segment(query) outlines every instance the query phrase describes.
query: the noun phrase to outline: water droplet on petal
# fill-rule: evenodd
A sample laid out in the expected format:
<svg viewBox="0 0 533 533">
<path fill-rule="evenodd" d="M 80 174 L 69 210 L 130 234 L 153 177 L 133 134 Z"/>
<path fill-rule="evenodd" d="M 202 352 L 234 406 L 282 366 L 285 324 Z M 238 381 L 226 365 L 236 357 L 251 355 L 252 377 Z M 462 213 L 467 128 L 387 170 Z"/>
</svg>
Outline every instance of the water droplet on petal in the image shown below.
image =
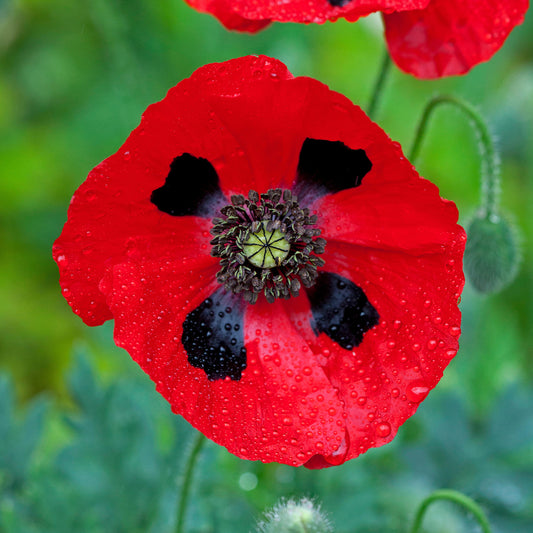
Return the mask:
<svg viewBox="0 0 533 533">
<path fill-rule="evenodd" d="M 423 381 L 417 381 L 410 384 L 406 391 L 406 395 L 408 400 L 415 403 L 419 403 L 423 401 L 426 397 L 429 392 L 429 388 Z"/>
<path fill-rule="evenodd" d="M 383 438 L 388 436 L 391 432 L 391 427 L 389 423 L 387 422 L 383 422 L 379 424 L 378 424 L 375 431 L 377 436 Z"/>
<path fill-rule="evenodd" d="M 427 348 L 430 350 L 434 350 L 437 346 L 438 343 L 437 340 L 433 339 L 430 339 L 427 343 Z"/>
<path fill-rule="evenodd" d="M 453 326 L 449 328 L 451 329 L 449 330 L 451 335 L 456 337 L 460 335 L 461 331 L 461 328 L 457 326 Z"/>
</svg>

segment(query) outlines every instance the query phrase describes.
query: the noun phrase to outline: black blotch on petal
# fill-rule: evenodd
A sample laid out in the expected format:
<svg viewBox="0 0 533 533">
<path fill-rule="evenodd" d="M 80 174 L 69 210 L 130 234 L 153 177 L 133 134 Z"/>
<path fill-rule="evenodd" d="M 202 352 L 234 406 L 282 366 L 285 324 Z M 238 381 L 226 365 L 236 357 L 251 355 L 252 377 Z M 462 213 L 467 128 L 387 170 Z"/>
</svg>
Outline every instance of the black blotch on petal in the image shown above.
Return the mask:
<svg viewBox="0 0 533 533">
<path fill-rule="evenodd" d="M 357 346 L 362 342 L 364 334 L 379 322 L 379 314 L 369 301 L 362 289 L 346 278 L 333 273 L 321 272 L 315 285 L 307 290 L 313 316 L 312 327 L 316 335 L 323 332 L 343 348 L 350 350 Z"/>
<path fill-rule="evenodd" d="M 246 367 L 246 349 L 244 345 L 243 323 L 244 307 L 241 299 L 231 293 L 226 293 L 223 289 L 219 289 L 209 298 L 188 314 L 183 324 L 182 343 L 187 353 L 189 363 L 193 366 L 204 370 L 209 380 L 216 380 L 228 377 L 234 380 L 239 380 L 243 371 Z"/>
<path fill-rule="evenodd" d="M 307 138 L 301 148 L 294 191 L 298 196 L 300 200 L 309 196 L 320 196 L 359 186 L 363 178 L 370 170 L 372 165 L 363 149 L 352 149 L 339 141 L 318 140 Z"/>
<path fill-rule="evenodd" d="M 331 6 L 336 7 L 343 7 L 348 4 L 351 0 L 328 0 L 328 2 Z"/>
<path fill-rule="evenodd" d="M 174 216 L 194 215 L 201 216 L 210 216 L 218 207 L 227 203 L 220 188 L 218 175 L 210 162 L 203 158 L 195 157 L 188 153 L 184 153 L 174 159 L 170 166 L 170 171 L 163 186 L 153 191 L 150 200 L 159 210 Z"/>
</svg>

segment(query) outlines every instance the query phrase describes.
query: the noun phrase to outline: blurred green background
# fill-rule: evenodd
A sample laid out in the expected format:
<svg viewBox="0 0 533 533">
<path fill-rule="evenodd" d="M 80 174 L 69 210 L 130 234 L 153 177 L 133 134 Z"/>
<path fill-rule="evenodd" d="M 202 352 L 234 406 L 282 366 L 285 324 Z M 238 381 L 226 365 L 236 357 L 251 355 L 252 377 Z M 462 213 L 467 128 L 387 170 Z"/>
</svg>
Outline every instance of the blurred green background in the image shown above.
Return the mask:
<svg viewBox="0 0 533 533">
<path fill-rule="evenodd" d="M 85 531 L 170 531 L 176 489 L 174 479 L 190 429 L 173 416 L 126 353 L 112 344 L 112 325 L 88 329 L 61 298 L 51 248 L 65 221 L 69 199 L 91 168 L 118 149 L 149 104 L 164 97 L 167 90 L 203 64 L 249 54 L 267 54 L 285 62 L 293 74 L 316 77 L 365 108 L 385 49 L 380 20 L 376 15 L 352 25 L 343 21 L 321 25 L 276 24 L 255 36 L 227 32 L 214 18 L 193 11 L 182 0 L 85 0 L 0 0 L 0 365 L 15 385 L 11 396 L 9 381 L 1 381 L 0 414 L 0 525 L 9 516 L 11 531 Z M 317 494 L 340 531 L 406 531 L 404 519 L 431 488 L 456 487 L 483 501 L 500 531 L 533 531 L 533 280 L 531 240 L 533 233 L 533 18 L 531 13 L 494 58 L 463 77 L 423 82 L 392 69 L 377 120 L 390 136 L 409 150 L 417 120 L 426 101 L 436 93 L 454 93 L 477 105 L 491 123 L 502 157 L 503 206 L 523 233 L 523 260 L 518 278 L 497 296 L 477 296 L 467 282 L 462 301 L 463 327 L 460 352 L 416 418 L 405 425 L 395 443 L 336 469 L 320 472 L 240 462 L 212 444 L 206 450 L 197 497 L 193 502 L 194 531 L 249 531 L 258 512 L 282 495 Z M 476 137 L 464 116 L 448 106 L 434 116 L 417 166 L 421 174 L 438 184 L 443 196 L 457 202 L 463 224 L 474 213 L 480 194 L 480 164 Z M 95 470 L 134 451 L 120 447 L 138 435 L 138 465 L 145 464 L 145 477 L 129 463 L 111 479 L 95 481 Z M 428 531 L 459 531 L 474 527 L 452 508 L 444 505 Z M 148 507 L 143 518 L 120 509 L 132 497 L 131 488 Z M 108 446 L 91 440 L 99 430 L 104 438 L 118 440 Z M 118 478 L 136 480 L 113 487 L 112 497 L 106 492 Z M 163 476 L 167 485 L 157 499 L 153 494 Z M 94 373 L 94 383 L 85 383 L 81 376 Z M 71 382 L 66 386 L 65 374 L 74 366 Z M 19 403 L 9 421 L 11 399 Z M 60 492 L 52 504 L 50 485 Z M 87 354 L 74 364 L 75 351 Z M 47 394 L 47 406 L 35 395 Z M 79 419 L 66 422 L 65 412 Z M 54 516 L 62 516 L 62 526 L 56 525 Z M 107 504 L 116 511 L 111 521 Z M 361 526 L 355 523 L 357 507 Z"/>
</svg>

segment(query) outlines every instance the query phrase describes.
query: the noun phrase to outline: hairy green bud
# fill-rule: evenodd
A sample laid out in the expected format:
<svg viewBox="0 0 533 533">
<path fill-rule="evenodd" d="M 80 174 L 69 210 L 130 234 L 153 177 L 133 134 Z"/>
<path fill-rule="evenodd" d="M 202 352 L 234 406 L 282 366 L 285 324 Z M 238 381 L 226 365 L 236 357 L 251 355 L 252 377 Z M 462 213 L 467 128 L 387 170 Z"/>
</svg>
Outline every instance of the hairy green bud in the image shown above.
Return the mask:
<svg viewBox="0 0 533 533">
<path fill-rule="evenodd" d="M 518 240 L 515 228 L 505 219 L 498 215 L 487 216 L 481 213 L 473 218 L 468 227 L 467 232 L 468 237 L 465 252 L 464 262 L 465 270 L 469 280 L 477 291 L 487 294 L 497 292 L 512 281 L 516 275 L 520 259 L 520 254 Z"/>
<path fill-rule="evenodd" d="M 264 520 L 259 522 L 257 530 L 258 533 L 332 533 L 333 529 L 329 521 L 321 510 L 320 506 L 305 497 L 297 501 L 291 499 L 287 501 L 282 500 L 272 509 L 265 513 Z"/>
</svg>

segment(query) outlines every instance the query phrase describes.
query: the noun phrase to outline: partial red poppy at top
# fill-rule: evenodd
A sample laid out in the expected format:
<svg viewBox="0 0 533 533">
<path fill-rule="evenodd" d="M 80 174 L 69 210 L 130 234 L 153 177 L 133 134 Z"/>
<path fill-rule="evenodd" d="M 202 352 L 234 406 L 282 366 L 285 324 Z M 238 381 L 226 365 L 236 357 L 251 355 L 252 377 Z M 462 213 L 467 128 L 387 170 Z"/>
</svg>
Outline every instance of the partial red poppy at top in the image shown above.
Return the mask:
<svg viewBox="0 0 533 533">
<path fill-rule="evenodd" d="M 445 76 L 464 74 L 477 64 L 488 60 L 498 51 L 514 27 L 522 23 L 530 0 L 254 0 L 186 0 L 192 7 L 215 16 L 229 29 L 240 31 L 255 32 L 274 22 L 322 23 L 343 18 L 353 21 L 374 12 L 382 12 L 389 51 L 395 63 L 403 70 L 420 78 L 437 78 Z"/>
<path fill-rule="evenodd" d="M 293 77 L 281 62 L 264 57 L 248 57 L 205 66 L 170 90 L 165 98 L 147 109 L 140 123 L 118 151 L 95 168 L 73 196 L 64 230 L 53 247 L 63 293 L 75 312 L 89 325 L 115 320 L 115 339 L 147 373 L 174 410 L 211 439 L 244 459 L 319 467 L 339 464 L 390 440 L 438 381 L 459 347 L 460 315 L 457 304 L 464 282 L 461 263 L 466 239 L 454 203 L 441 199 L 436 186 L 418 175 L 397 144 L 347 99 L 312 78 Z"/>
</svg>

